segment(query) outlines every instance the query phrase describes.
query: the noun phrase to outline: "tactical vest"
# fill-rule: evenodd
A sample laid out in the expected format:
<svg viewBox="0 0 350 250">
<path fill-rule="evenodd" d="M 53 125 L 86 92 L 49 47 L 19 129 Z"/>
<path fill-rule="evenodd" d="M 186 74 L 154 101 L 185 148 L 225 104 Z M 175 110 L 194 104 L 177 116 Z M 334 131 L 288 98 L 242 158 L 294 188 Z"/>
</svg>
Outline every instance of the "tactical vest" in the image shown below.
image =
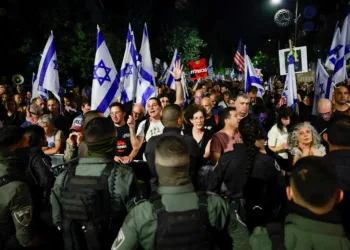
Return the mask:
<svg viewBox="0 0 350 250">
<path fill-rule="evenodd" d="M 113 164 L 109 163 L 103 171 L 101 176 L 79 176 L 75 175 L 75 168 L 68 170 L 67 178 L 64 186 L 61 191 L 61 195 L 59 201 L 61 207 L 62 221 L 62 229 L 64 236 L 64 249 L 69 250 L 78 250 L 82 249 L 97 250 L 108 248 L 110 241 L 107 237 L 111 221 L 110 214 L 111 205 L 110 204 L 110 196 L 108 183 L 108 179 L 114 166 Z"/>
<path fill-rule="evenodd" d="M 205 192 L 199 192 L 197 193 L 199 200 L 199 209 L 195 209 L 181 212 L 167 212 L 164 205 L 161 200 L 161 195 L 153 196 L 150 200 L 157 215 L 158 226 L 157 228 L 155 245 L 157 250 L 179 250 L 177 249 L 186 250 L 201 250 L 212 249 L 209 229 L 210 227 L 209 216 L 207 210 L 207 196 Z"/>
</svg>

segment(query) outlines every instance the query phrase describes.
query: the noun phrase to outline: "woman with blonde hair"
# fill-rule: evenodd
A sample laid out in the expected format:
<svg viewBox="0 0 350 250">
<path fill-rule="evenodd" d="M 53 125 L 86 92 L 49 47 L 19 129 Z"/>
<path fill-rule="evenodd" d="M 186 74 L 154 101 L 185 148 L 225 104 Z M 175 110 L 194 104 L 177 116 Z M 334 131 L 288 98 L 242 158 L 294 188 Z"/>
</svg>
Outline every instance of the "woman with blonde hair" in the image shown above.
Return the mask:
<svg viewBox="0 0 350 250">
<path fill-rule="evenodd" d="M 292 132 L 289 134 L 288 139 L 289 150 L 293 158 L 293 166 L 297 161 L 297 160 L 303 157 L 310 156 L 324 156 L 326 153 L 325 147 L 321 143 L 321 139 L 315 128 L 311 124 L 304 122 L 306 123 L 301 123 L 295 126 Z"/>
</svg>

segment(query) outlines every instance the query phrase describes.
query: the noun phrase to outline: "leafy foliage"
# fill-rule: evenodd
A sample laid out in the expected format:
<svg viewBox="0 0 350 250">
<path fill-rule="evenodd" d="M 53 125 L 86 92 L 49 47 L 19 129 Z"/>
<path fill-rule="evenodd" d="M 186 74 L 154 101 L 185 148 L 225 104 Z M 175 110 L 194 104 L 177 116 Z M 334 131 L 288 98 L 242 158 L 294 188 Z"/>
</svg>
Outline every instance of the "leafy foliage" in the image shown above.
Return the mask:
<svg viewBox="0 0 350 250">
<path fill-rule="evenodd" d="M 252 58 L 252 62 L 255 68 L 257 68 L 261 69 L 263 74 L 266 75 L 274 74 L 275 71 L 278 64 L 278 60 L 277 57 L 272 56 L 265 53 L 261 51 L 257 51 L 259 52 Z"/>
<path fill-rule="evenodd" d="M 201 53 L 201 49 L 208 45 L 200 38 L 198 29 L 191 27 L 188 23 L 183 23 L 178 25 L 174 28 L 165 30 L 164 39 L 164 43 L 166 51 L 170 60 L 171 60 L 175 49 L 177 49 L 181 59 L 186 68 L 188 61 L 196 60 L 200 58 Z"/>
</svg>

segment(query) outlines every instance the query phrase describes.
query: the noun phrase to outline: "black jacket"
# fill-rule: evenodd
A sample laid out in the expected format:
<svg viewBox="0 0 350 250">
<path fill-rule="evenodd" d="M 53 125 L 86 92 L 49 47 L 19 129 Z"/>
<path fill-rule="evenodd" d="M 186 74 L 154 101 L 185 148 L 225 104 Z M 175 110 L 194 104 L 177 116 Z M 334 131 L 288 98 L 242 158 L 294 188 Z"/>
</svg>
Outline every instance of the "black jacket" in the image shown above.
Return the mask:
<svg viewBox="0 0 350 250">
<path fill-rule="evenodd" d="M 228 193 L 224 194 L 233 199 L 242 198 L 243 192 L 248 178 L 247 173 L 247 161 L 248 157 L 246 151 L 246 146 L 243 144 L 234 144 L 234 150 L 223 154 L 219 159 L 218 163 L 213 171 L 213 180 L 209 189 L 216 193 L 220 193 L 222 182 L 226 185 Z M 284 187 L 284 179 L 281 175 L 280 169 L 273 158 L 265 154 L 258 152 L 255 158 L 254 165 L 249 177 L 255 179 L 259 179 L 266 183 L 271 183 L 276 186 L 280 186 Z"/>
<path fill-rule="evenodd" d="M 158 186 L 156 169 L 155 166 L 155 148 L 159 140 L 165 137 L 170 136 L 176 136 L 181 138 L 185 141 L 188 146 L 190 155 L 190 175 L 192 182 L 196 173 L 200 167 L 201 161 L 200 149 L 197 143 L 192 136 L 186 135 L 181 135 L 181 129 L 173 127 L 164 127 L 163 134 L 156 136 L 151 137 L 147 143 L 145 151 L 145 156 L 153 179 L 152 181 L 153 187 Z"/>
<path fill-rule="evenodd" d="M 43 153 L 43 152 L 40 147 L 30 148 L 30 161 L 29 165 L 28 172 L 29 177 L 33 180 L 36 189 L 41 192 L 44 196 L 48 198 L 49 197 L 51 188 L 52 188 L 55 181 L 55 178 L 53 174 L 50 169 L 51 167 L 51 158 Z"/>
</svg>

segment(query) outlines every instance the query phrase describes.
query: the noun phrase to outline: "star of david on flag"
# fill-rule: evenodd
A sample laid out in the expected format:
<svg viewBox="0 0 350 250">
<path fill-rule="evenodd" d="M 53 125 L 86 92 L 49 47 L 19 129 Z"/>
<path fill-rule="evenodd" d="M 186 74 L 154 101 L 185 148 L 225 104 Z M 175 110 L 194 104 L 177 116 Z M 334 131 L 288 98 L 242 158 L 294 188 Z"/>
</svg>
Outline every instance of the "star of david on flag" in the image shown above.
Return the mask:
<svg viewBox="0 0 350 250">
<path fill-rule="evenodd" d="M 138 79 L 139 84 L 137 85 L 136 96 L 136 103 L 141 103 L 146 109 L 147 107 L 146 103 L 150 97 L 156 97 L 156 87 L 155 82 L 153 65 L 151 55 L 149 39 L 148 34 L 147 26 L 145 23 L 144 27 L 143 36 L 140 52 L 140 65 Z"/>
<path fill-rule="evenodd" d="M 45 46 L 39 65 L 38 72 L 36 75 L 36 80 L 33 76 L 33 88 L 32 99 L 39 96 L 42 98 L 48 98 L 48 91 L 51 91 L 54 96 L 60 101 L 59 90 L 60 86 L 59 85 L 58 64 L 57 60 L 56 49 L 54 41 L 54 37 L 52 31 Z"/>
<path fill-rule="evenodd" d="M 93 79 L 96 79 L 99 83 L 102 86 L 105 81 L 110 82 L 111 82 L 111 80 L 109 76 L 110 71 L 111 73 L 111 68 L 106 67 L 106 66 L 103 60 L 101 58 L 101 60 L 98 64 L 94 66 Z M 97 73 L 101 73 L 102 76 L 98 76 L 100 75 Z M 102 74 L 101 72 L 102 70 Z"/>
<path fill-rule="evenodd" d="M 320 59 L 318 59 L 316 73 L 316 79 L 314 88 L 315 88 L 313 107 L 312 114 L 317 116 L 318 112 L 317 106 L 320 99 L 325 98 L 331 100 L 333 93 L 334 89 L 334 85 L 331 78 L 323 66 Z"/>
<path fill-rule="evenodd" d="M 126 49 L 125 49 L 123 61 L 121 66 L 120 81 L 123 85 L 122 98 L 122 104 L 133 100 L 135 96 L 136 92 L 138 78 L 137 63 L 138 65 L 137 59 L 142 57 L 138 57 L 138 53 L 136 49 L 135 41 L 133 32 L 131 29 L 131 25 L 129 24 L 127 35 Z"/>
<path fill-rule="evenodd" d="M 97 110 L 103 113 L 106 117 L 109 115 L 109 106 L 112 102 L 117 100 L 121 95 L 119 76 L 117 71 L 104 39 L 103 35 L 98 26 L 97 27 L 97 39 L 96 52 L 94 64 L 93 81 L 92 85 L 91 108 L 93 110 Z"/>
</svg>

